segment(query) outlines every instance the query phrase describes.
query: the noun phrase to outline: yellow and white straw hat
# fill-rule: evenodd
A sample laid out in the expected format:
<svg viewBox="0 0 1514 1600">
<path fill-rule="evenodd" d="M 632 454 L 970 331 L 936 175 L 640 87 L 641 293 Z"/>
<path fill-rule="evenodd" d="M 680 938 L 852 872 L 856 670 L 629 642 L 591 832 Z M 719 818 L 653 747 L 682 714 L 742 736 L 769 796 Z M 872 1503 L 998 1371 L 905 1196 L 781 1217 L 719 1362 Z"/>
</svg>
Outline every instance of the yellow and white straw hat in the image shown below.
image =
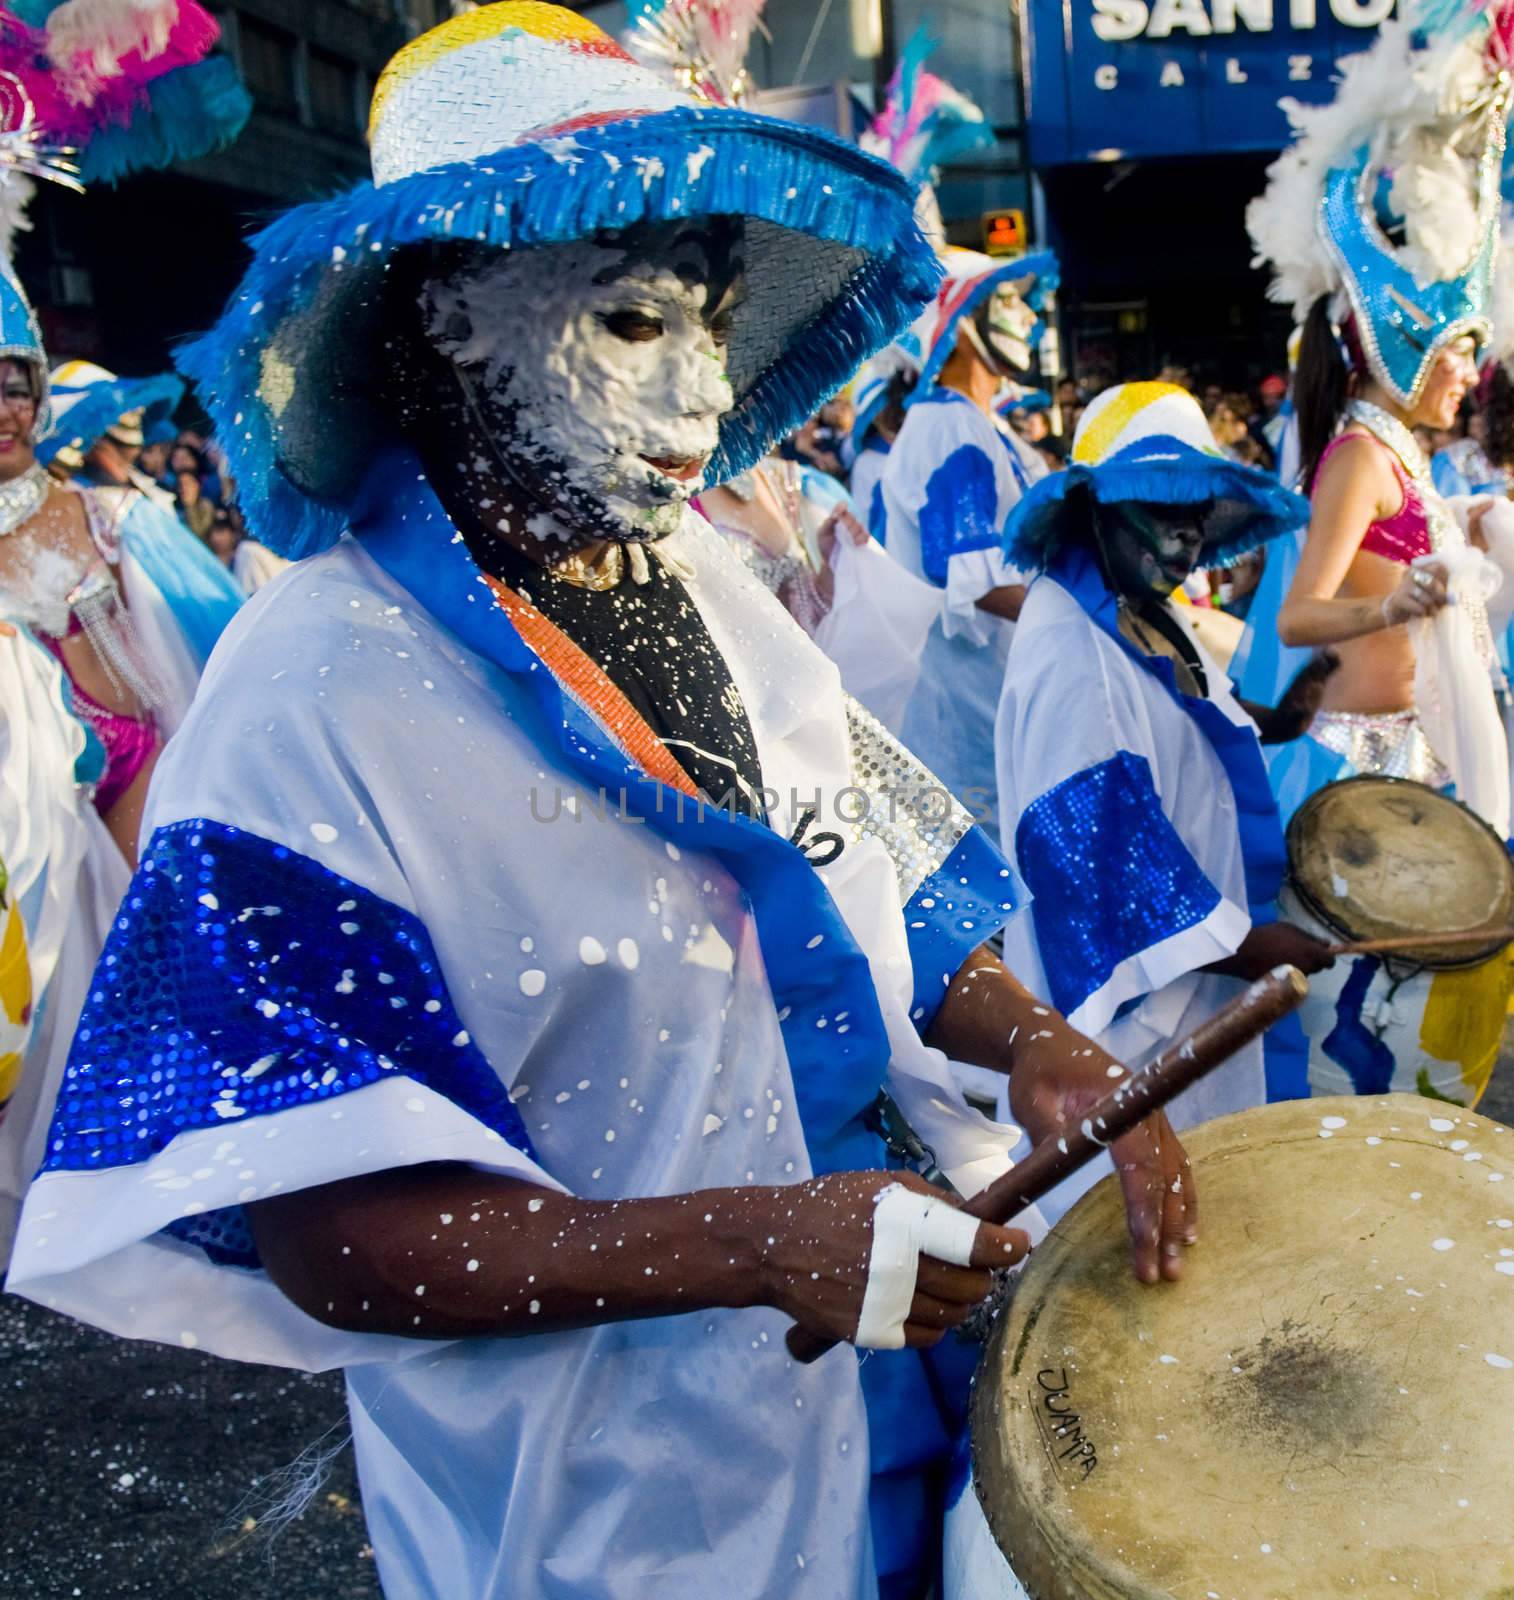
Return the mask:
<svg viewBox="0 0 1514 1600">
<path fill-rule="evenodd" d="M 254 241 L 254 263 L 220 323 L 181 356 L 227 451 L 254 532 L 286 556 L 306 555 L 336 540 L 363 473 L 384 443 L 384 423 L 371 398 L 380 379 L 375 322 L 386 264 L 396 250 L 446 241 L 493 249 L 539 248 L 639 226 L 719 215 L 744 219 L 745 298 L 733 325 L 727 361 L 735 399 L 712 470 L 718 482 L 753 463 L 911 321 L 933 293 L 941 269 L 914 222 L 912 187 L 895 169 L 820 131 L 733 108 L 702 106 L 575 12 L 537 0 L 501 0 L 445 22 L 400 50 L 376 86 L 370 126 L 374 182 L 284 215 Z"/>
<path fill-rule="evenodd" d="M 1046 567 L 1065 541 L 1071 519 L 1086 518 L 1088 499 L 1103 503 L 1134 501 L 1172 505 L 1206 504 L 1206 537 L 1198 565 L 1215 566 L 1230 563 L 1261 543 L 1305 524 L 1310 506 L 1267 473 L 1232 460 L 1221 451 L 1194 396 L 1175 385 L 1153 381 L 1117 385 L 1099 394 L 1084 412 L 1075 435 L 1068 467 L 1034 484 L 1018 504 L 1005 531 L 1005 548 L 1014 562 L 1030 568 Z"/>
</svg>

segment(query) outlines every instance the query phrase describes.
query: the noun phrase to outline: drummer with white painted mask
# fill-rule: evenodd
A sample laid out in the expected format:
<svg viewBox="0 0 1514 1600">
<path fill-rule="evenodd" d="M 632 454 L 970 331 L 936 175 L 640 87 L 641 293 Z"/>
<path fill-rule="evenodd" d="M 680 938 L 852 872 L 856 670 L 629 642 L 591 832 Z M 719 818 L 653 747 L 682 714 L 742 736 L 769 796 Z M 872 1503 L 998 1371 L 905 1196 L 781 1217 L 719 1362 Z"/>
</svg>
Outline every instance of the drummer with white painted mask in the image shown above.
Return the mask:
<svg viewBox="0 0 1514 1600">
<path fill-rule="evenodd" d="M 294 213 L 263 234 L 239 299 L 187 359 L 228 445 L 253 532 L 303 561 L 249 602 L 154 785 L 149 844 L 80 1035 L 9 1286 L 118 1331 L 296 1367 L 345 1367 L 369 1531 L 391 1595 L 701 1600 L 720 1590 L 823 1600 L 919 1595 L 936 1564 L 942 1476 L 973 1352 L 934 1347 L 1026 1247 L 1028 1229 L 977 1225 L 912 1173 L 890 1170 L 869 1116 L 883 1088 L 963 1193 L 1001 1171 L 1013 1130 L 978 1117 L 956 1094 L 943 1052 L 1007 1072 L 1038 1136 L 1123 1070 L 1017 985 L 983 946 L 1021 899 L 1013 871 L 928 772 L 842 693 L 835 669 L 687 500 L 756 460 L 926 300 L 937 274 L 899 175 L 815 131 L 689 104 L 572 11 L 514 0 L 457 16 L 400 53 L 375 94 L 376 186 Z M 1120 1144 L 1141 1275 L 1177 1277 L 1191 1200 L 1181 1149 L 1160 1116 Z M 796 1366 L 783 1351 L 789 1323 L 893 1354 Z"/>
<path fill-rule="evenodd" d="M 1008 559 L 1038 572 L 1023 608 L 998 711 L 996 758 L 1005 817 L 1003 841 L 1033 895 L 1030 911 L 1006 928 L 1005 960 L 1040 994 L 1117 1057 L 1138 1067 L 1229 999 L 1239 982 L 1287 961 L 1310 973 L 1330 963 L 1323 943 L 1272 918 L 1285 860 L 1281 828 L 1262 758 L 1258 727 L 1171 597 L 1195 566 L 1220 566 L 1304 521 L 1308 504 L 1266 475 L 1221 457 L 1194 398 L 1171 384 L 1139 382 L 1106 390 L 1083 415 L 1068 470 L 1032 488 L 1010 521 Z M 1267 1070 L 1256 1045 L 1174 1103 L 1180 1127 L 1259 1103 L 1308 1093 L 1301 1039 L 1286 1023 L 1269 1035 Z M 1315 672 L 1265 717 L 1271 737 L 1293 737 L 1305 730 L 1324 678 Z M 1096 1168 L 1067 1183 L 1046 1209 L 1056 1216 L 1100 1174 Z"/>
</svg>

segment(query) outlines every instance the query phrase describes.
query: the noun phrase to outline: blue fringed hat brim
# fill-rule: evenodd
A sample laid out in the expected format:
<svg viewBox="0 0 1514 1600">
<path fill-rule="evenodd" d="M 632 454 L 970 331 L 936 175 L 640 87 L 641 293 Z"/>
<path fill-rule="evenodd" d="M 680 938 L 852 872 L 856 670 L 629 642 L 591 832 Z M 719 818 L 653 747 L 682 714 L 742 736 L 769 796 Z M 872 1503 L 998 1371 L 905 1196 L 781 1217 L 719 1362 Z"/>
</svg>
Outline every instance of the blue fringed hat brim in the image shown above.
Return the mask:
<svg viewBox="0 0 1514 1600">
<path fill-rule="evenodd" d="M 70 448 L 84 456 L 126 414 L 142 409 L 144 437 L 150 442 L 153 431 L 162 423 L 168 421 L 184 396 L 184 381 L 169 373 L 141 379 L 122 379 L 94 384 L 59 416 L 55 412 L 53 430 L 38 444 L 36 454 L 43 465 L 49 465 L 61 449 Z M 59 392 L 54 390 L 55 409 Z"/>
<path fill-rule="evenodd" d="M 1047 297 L 1055 291 L 1060 281 L 1060 265 L 1052 251 L 1036 251 L 1020 257 L 1005 260 L 1000 270 L 985 274 L 965 301 L 957 308 L 946 325 L 937 329 L 935 343 L 927 355 L 910 402 L 934 386 L 941 370 L 956 347 L 956 331 L 964 319 L 972 316 L 987 297 L 1004 284 L 1032 279 L 1031 285 L 1024 295 L 1025 302 L 1038 313 L 1044 309 Z M 1032 348 L 1038 347 L 1045 327 L 1038 322 L 1031 340 Z"/>
<path fill-rule="evenodd" d="M 1097 466 L 1075 463 L 1034 483 L 1017 504 L 1005 527 L 1004 548 L 1010 562 L 1025 569 L 1044 569 L 1065 541 L 1069 499 L 1081 490 L 1102 504 L 1138 501 L 1172 506 L 1213 502 L 1198 566 L 1215 568 L 1231 564 L 1258 546 L 1308 523 L 1310 503 L 1259 470 L 1201 451 L 1174 438 L 1145 438 Z"/>
<path fill-rule="evenodd" d="M 370 396 L 377 378 L 373 328 L 385 264 L 396 250 L 437 240 L 519 248 L 571 242 L 642 223 L 725 215 L 746 218 L 747 298 L 737 310 L 727 356 L 736 405 L 725 418 L 709 478 L 720 483 L 746 469 L 849 380 L 859 366 L 913 319 L 934 290 L 942 269 L 913 219 L 914 189 L 895 169 L 820 131 L 736 110 L 689 107 L 577 130 L 570 137 L 505 149 L 490 158 L 436 168 L 378 187 L 368 182 L 335 200 L 294 208 L 255 238 L 253 264 L 217 327 L 179 351 L 179 368 L 195 382 L 228 457 L 251 528 L 264 543 L 296 559 L 335 541 L 363 470 L 386 435 Z"/>
</svg>

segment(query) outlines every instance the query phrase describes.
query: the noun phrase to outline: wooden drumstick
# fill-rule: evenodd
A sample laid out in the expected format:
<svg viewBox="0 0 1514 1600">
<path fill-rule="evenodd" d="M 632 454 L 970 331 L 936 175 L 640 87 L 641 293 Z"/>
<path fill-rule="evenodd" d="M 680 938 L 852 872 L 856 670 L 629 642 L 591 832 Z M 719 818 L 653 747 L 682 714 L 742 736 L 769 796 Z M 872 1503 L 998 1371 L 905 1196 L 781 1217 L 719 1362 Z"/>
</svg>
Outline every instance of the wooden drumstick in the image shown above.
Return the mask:
<svg viewBox="0 0 1514 1600">
<path fill-rule="evenodd" d="M 1476 928 L 1461 932 L 1445 932 L 1417 935 L 1406 935 L 1359 941 L 1336 942 L 1328 946 L 1329 953 L 1334 956 L 1380 953 L 1462 945 L 1481 946 L 1514 942 L 1514 926 Z"/>
<path fill-rule="evenodd" d="M 1307 980 L 1297 968 L 1282 965 L 1258 981 L 1140 1072 L 1126 1078 L 1057 1139 L 1044 1140 L 1019 1164 L 964 1204 L 963 1210 L 975 1217 L 1001 1226 L 1097 1156 L 1110 1145 L 1298 1007 L 1308 992 Z M 839 1342 L 795 1325 L 785 1336 L 789 1354 L 802 1363 L 812 1362 Z"/>
</svg>

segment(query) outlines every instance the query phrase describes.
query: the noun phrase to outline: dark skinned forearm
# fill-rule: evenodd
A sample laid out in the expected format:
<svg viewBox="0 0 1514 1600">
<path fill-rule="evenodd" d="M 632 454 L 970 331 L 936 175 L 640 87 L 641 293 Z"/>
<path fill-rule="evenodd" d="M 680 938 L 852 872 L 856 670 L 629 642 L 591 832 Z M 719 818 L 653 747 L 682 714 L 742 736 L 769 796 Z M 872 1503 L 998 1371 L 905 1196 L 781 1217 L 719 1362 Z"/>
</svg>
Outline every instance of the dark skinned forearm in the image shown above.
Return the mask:
<svg viewBox="0 0 1514 1600">
<path fill-rule="evenodd" d="M 975 605 L 986 612 L 1013 622 L 1017 621 L 1027 593 L 1026 585 L 1006 585 L 991 589 L 975 601 Z"/>
<path fill-rule="evenodd" d="M 665 1198 L 591 1202 L 457 1164 L 394 1169 L 265 1200 L 247 1208 L 257 1247 L 269 1276 L 296 1305 L 321 1322 L 353 1331 L 435 1338 L 522 1335 L 612 1321 L 755 1303 L 760 1272 L 756 1222 L 778 1191 L 763 1188 L 710 1190 Z"/>
<path fill-rule="evenodd" d="M 956 1060 L 1012 1075 L 1017 1065 L 1035 1065 L 1099 1054 L 1098 1050 L 1058 1014 L 1031 995 L 987 945 L 978 947 L 958 970 L 924 1040 Z"/>
</svg>

